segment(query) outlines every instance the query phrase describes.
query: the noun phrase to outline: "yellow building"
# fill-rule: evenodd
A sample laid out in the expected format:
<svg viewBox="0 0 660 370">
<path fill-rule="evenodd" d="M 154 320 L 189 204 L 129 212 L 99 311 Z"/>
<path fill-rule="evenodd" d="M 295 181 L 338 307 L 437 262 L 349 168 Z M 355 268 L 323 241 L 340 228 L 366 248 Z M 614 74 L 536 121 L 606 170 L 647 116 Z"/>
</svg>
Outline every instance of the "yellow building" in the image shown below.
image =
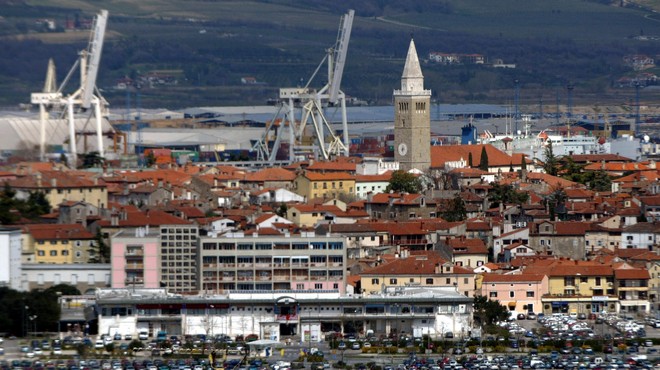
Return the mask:
<svg viewBox="0 0 660 370">
<path fill-rule="evenodd" d="M 303 204 L 295 204 L 297 205 L 292 205 L 287 208 L 287 219 L 295 224 L 304 227 L 310 227 L 315 226 L 318 221 L 325 219 L 327 213 L 337 214 L 345 212 L 338 207 L 333 205 Z"/>
<path fill-rule="evenodd" d="M 84 201 L 98 208 L 106 208 L 108 204 L 108 197 L 107 188 L 104 184 L 100 184 L 96 179 L 92 180 L 86 177 L 90 175 L 89 173 L 70 171 L 50 171 L 42 171 L 8 181 L 9 185 L 17 192 L 17 197 L 22 198 L 27 198 L 30 192 L 40 192 L 44 193 L 51 207 L 51 209 L 66 201 Z"/>
<path fill-rule="evenodd" d="M 80 224 L 31 224 L 23 227 L 23 262 L 28 263 L 61 264 L 84 263 L 88 263 L 90 259 L 97 257 L 97 242 L 95 236 L 89 232 Z"/>
<path fill-rule="evenodd" d="M 316 198 L 336 198 L 343 194 L 348 195 L 355 195 L 355 176 L 345 172 L 328 172 L 324 173 L 318 172 L 307 171 L 297 176 L 294 182 L 294 191 L 298 194 L 305 197 L 309 200 Z"/>
<path fill-rule="evenodd" d="M 468 269 L 454 265 L 440 257 L 436 252 L 428 251 L 411 251 L 403 250 L 400 255 L 392 259 L 384 255 L 381 264 L 360 274 L 360 286 L 363 294 L 379 294 L 386 289 L 392 289 L 398 287 L 416 286 L 421 287 L 452 287 L 462 294 L 470 297 L 474 296 L 475 282 L 475 273 Z"/>
</svg>

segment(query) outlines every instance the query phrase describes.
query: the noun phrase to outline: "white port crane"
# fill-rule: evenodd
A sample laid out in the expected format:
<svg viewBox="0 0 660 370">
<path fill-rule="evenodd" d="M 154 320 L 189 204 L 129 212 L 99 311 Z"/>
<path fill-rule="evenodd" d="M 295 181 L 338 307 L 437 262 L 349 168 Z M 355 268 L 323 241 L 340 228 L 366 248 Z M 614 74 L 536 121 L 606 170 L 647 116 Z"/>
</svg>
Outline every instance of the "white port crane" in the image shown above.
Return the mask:
<svg viewBox="0 0 660 370">
<path fill-rule="evenodd" d="M 87 48 L 79 52 L 79 57 L 68 73 L 62 84 L 55 91 L 55 68 L 52 59 L 49 63 L 45 86 L 42 92 L 31 94 L 31 103 L 39 105 L 40 113 L 40 150 L 41 160 L 45 160 L 46 154 L 46 123 L 50 115 L 50 110 L 63 108 L 60 113 L 60 118 L 66 116 L 68 120 L 70 154 L 73 165 L 77 162 L 76 130 L 75 113 L 89 112 L 85 125 L 90 121 L 93 115 L 96 123 L 97 145 L 100 157 L 104 157 L 102 125 L 102 115 L 107 114 L 108 103 L 101 95 L 96 87 L 96 83 L 103 45 L 108 16 L 108 10 L 101 10 L 95 18 Z M 80 69 L 80 86 L 76 91 L 66 97 L 62 91 L 78 66 Z"/>
<path fill-rule="evenodd" d="M 340 89 L 352 27 L 354 15 L 354 10 L 349 10 L 341 19 L 337 39 L 334 45 L 326 51 L 326 55 L 312 75 L 306 85 L 301 88 L 281 88 L 279 95 L 279 108 L 275 116 L 267 125 L 265 131 L 260 140 L 256 142 L 252 149 L 257 152 L 257 160 L 274 162 L 283 138 L 288 136 L 289 148 L 289 161 L 293 162 L 296 157 L 296 153 L 301 151 L 318 150 L 323 158 L 327 160 L 333 156 L 349 155 L 349 140 L 347 120 L 345 93 Z M 324 109 L 331 106 L 340 107 L 342 118 L 342 137 L 337 136 L 325 115 Z M 317 73 L 327 60 L 328 83 L 318 91 L 309 87 Z M 302 138 L 308 123 L 313 126 L 316 145 L 308 146 L 302 145 Z M 298 101 L 301 106 L 301 119 L 297 122 L 295 116 L 295 105 Z M 279 123 L 273 145 L 269 145 L 271 130 Z M 326 141 L 326 132 L 330 139 Z M 286 136 L 283 131 L 288 131 Z"/>
</svg>

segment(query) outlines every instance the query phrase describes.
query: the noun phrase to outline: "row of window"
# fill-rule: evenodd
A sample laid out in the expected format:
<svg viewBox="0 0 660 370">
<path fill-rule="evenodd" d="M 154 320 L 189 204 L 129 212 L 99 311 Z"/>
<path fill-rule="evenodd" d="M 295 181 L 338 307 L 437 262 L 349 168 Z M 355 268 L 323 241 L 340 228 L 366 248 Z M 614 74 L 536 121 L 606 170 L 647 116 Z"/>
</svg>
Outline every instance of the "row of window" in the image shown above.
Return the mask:
<svg viewBox="0 0 660 370">
<path fill-rule="evenodd" d="M 50 257 L 65 256 L 65 257 L 70 255 L 70 251 L 68 250 L 60 250 L 62 251 L 55 250 L 51 250 L 47 252 Z M 43 250 L 37 250 L 37 256 L 41 257 L 45 257 L 47 251 Z M 82 252 L 78 251 L 77 250 L 74 254 L 76 258 L 80 258 L 82 256 Z"/>
<path fill-rule="evenodd" d="M 426 278 L 425 280 L 425 284 L 428 285 L 434 285 L 435 283 L 435 279 L 433 278 Z M 374 285 L 379 285 L 380 283 L 380 279 L 376 278 L 372 278 L 371 282 L 373 286 Z M 390 278 L 389 280 L 389 284 L 394 285 L 398 284 L 398 279 L 396 278 Z M 450 285 L 452 284 L 451 280 L 453 279 L 451 278 L 445 278 L 445 284 Z M 464 284 L 469 284 L 469 278 L 463 278 L 464 282 Z M 413 278 L 409 278 L 409 283 L 415 283 L 415 279 Z"/>
<path fill-rule="evenodd" d="M 535 292 L 533 291 L 526 291 L 526 296 L 527 298 L 531 298 L 535 297 Z M 492 298 L 498 298 L 498 292 L 494 291 L 490 292 L 489 293 L 489 297 Z M 515 291 L 510 291 L 509 294 L 509 298 L 515 298 Z"/>
</svg>

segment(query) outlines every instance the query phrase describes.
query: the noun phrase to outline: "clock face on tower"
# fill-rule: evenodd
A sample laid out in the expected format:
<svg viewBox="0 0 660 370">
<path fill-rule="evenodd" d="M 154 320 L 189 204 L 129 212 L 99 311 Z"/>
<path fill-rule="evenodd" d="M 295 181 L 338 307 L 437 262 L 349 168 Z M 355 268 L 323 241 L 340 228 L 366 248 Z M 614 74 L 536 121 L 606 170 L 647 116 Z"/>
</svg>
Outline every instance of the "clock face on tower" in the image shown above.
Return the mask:
<svg viewBox="0 0 660 370">
<path fill-rule="evenodd" d="M 398 152 L 401 156 L 405 156 L 407 153 L 407 149 L 408 151 L 407 145 L 404 143 L 400 143 L 398 146 Z"/>
</svg>

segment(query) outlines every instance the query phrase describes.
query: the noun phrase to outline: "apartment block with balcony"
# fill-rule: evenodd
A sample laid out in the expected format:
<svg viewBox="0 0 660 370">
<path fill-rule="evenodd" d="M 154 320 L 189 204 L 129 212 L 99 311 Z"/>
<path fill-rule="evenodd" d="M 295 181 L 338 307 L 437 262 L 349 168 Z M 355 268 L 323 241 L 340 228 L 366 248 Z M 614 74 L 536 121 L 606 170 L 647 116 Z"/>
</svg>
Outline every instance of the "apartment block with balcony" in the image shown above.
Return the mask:
<svg viewBox="0 0 660 370">
<path fill-rule="evenodd" d="M 159 261 L 158 250 L 160 237 L 158 229 L 151 228 L 150 230 L 138 228 L 134 230 L 124 230 L 114 235 L 111 240 L 111 286 L 114 288 L 160 288 L 160 283 Z"/>
<path fill-rule="evenodd" d="M 345 239 L 340 237 L 316 236 L 313 231 L 295 235 L 246 235 L 240 231 L 223 238 L 201 237 L 200 242 L 200 252 L 199 259 L 201 288 L 206 292 L 219 293 L 232 291 L 323 290 L 345 292 L 346 267 L 347 261 Z"/>
<path fill-rule="evenodd" d="M 649 282 L 650 276 L 648 270 L 644 269 L 630 268 L 622 268 L 614 271 L 615 283 L 618 295 L 619 303 L 619 310 L 621 313 L 636 314 L 640 313 L 645 314 L 650 312 L 649 291 Z"/>
</svg>

